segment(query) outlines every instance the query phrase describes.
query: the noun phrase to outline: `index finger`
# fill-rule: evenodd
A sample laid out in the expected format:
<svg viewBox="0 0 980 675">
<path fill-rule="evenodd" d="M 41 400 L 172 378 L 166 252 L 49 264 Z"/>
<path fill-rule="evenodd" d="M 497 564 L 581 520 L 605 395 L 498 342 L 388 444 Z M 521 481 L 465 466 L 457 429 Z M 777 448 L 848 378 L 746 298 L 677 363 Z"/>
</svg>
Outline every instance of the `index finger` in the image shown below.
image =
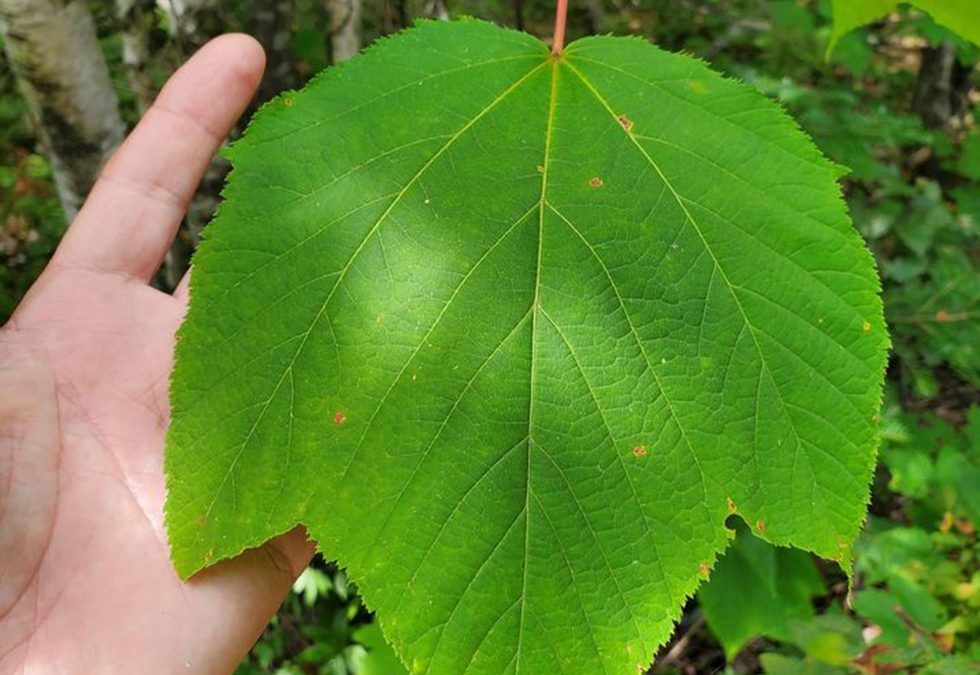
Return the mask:
<svg viewBox="0 0 980 675">
<path fill-rule="evenodd" d="M 95 270 L 148 281 L 157 270 L 170 245 L 189 202 L 212 157 L 249 102 L 261 78 L 266 60 L 261 47 L 253 38 L 243 35 L 226 35 L 212 40 L 176 71 L 132 133 L 111 158 L 57 250 L 52 262 L 57 265 Z"/>
</svg>

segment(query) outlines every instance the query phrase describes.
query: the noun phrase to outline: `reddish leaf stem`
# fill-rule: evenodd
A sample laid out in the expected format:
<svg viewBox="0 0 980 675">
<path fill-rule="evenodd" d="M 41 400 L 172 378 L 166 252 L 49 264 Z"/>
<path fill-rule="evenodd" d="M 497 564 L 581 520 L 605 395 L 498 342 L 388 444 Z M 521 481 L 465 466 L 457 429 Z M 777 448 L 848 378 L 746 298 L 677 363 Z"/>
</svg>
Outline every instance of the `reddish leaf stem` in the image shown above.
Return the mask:
<svg viewBox="0 0 980 675">
<path fill-rule="evenodd" d="M 552 51 L 553 55 L 557 57 L 561 54 L 564 47 L 566 19 L 568 4 L 568 0 L 558 0 L 557 4 L 555 22 L 553 37 L 553 44 Z"/>
</svg>

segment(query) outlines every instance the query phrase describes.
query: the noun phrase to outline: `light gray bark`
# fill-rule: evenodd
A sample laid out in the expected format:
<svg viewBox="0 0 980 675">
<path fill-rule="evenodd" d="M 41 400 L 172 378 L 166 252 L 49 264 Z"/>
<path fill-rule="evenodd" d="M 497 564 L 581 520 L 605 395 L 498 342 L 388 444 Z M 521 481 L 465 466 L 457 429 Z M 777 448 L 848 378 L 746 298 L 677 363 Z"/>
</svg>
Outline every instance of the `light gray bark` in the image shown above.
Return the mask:
<svg viewBox="0 0 980 675">
<path fill-rule="evenodd" d="M 92 18 L 84 0 L 0 0 L 0 30 L 3 34 L 7 55 L 37 123 L 40 138 L 50 158 L 60 199 L 68 218 L 73 217 L 93 184 L 105 161 L 124 136 L 125 130 L 107 68 L 99 47 Z"/>
<path fill-rule="evenodd" d="M 362 7 L 361 0 L 328 0 L 328 10 L 330 15 L 331 33 L 331 58 L 335 64 L 355 56 L 362 48 Z"/>
<path fill-rule="evenodd" d="M 448 10 L 443 0 L 426 0 L 423 6 L 422 12 L 422 16 L 433 19 L 448 21 L 450 17 Z"/>
</svg>

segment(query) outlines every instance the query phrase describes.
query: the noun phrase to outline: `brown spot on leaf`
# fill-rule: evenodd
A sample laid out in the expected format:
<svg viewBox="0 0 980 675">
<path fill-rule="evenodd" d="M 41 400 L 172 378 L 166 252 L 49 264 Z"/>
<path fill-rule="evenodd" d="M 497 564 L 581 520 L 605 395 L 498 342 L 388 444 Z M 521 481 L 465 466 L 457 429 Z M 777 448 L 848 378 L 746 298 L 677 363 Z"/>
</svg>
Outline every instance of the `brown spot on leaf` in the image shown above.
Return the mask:
<svg viewBox="0 0 980 675">
<path fill-rule="evenodd" d="M 599 176 L 595 176 L 590 179 L 589 183 L 593 188 L 597 188 L 603 186 L 603 181 Z"/>
<path fill-rule="evenodd" d="M 343 412 L 339 411 L 334 414 L 334 422 L 339 425 L 346 423 L 346 416 Z"/>
<path fill-rule="evenodd" d="M 632 120 L 625 114 L 622 114 L 617 117 L 617 120 L 624 130 L 628 133 L 632 131 L 634 124 Z"/>
<path fill-rule="evenodd" d="M 764 521 L 760 519 L 760 520 L 757 521 L 756 526 L 757 530 L 761 533 L 764 533 L 766 530 L 766 526 Z"/>
<path fill-rule="evenodd" d="M 737 512 L 737 506 L 733 500 L 730 496 L 726 498 L 727 502 L 728 511 L 733 514 Z"/>
<path fill-rule="evenodd" d="M 204 514 L 200 515 L 196 518 L 196 523 L 199 525 L 203 525 L 207 522 L 207 518 Z"/>
<path fill-rule="evenodd" d="M 283 100 L 283 105 L 286 107 L 291 107 L 293 104 L 293 99 L 289 97 L 285 97 Z"/>
<path fill-rule="evenodd" d="M 865 321 L 863 324 L 863 331 L 866 332 L 870 332 L 872 328 L 871 324 L 869 322 Z"/>
<path fill-rule="evenodd" d="M 708 576 L 710 573 L 710 569 L 708 565 L 704 562 L 699 562 L 699 571 L 702 576 Z"/>
<path fill-rule="evenodd" d="M 936 322 L 942 323 L 946 323 L 950 321 L 952 317 L 949 312 L 945 309 L 941 309 L 935 313 L 935 318 Z"/>
<path fill-rule="evenodd" d="M 644 445 L 639 445 L 634 447 L 632 451 L 633 455 L 637 457 L 643 457 L 647 455 L 647 450 Z"/>
</svg>

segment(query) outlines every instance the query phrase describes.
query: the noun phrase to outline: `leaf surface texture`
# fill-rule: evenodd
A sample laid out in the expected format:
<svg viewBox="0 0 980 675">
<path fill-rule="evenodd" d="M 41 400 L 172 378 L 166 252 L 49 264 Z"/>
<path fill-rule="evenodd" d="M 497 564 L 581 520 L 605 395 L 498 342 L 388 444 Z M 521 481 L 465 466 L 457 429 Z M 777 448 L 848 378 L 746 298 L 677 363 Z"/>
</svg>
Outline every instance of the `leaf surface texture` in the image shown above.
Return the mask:
<svg viewBox="0 0 980 675">
<path fill-rule="evenodd" d="M 874 427 L 887 343 L 873 262 L 848 220 L 835 180 L 839 174 L 786 115 L 760 95 L 687 57 L 665 53 L 638 39 L 599 37 L 575 41 L 558 61 L 533 37 L 472 21 L 420 25 L 264 107 L 230 153 L 234 168 L 222 207 L 194 261 L 191 309 L 181 332 L 172 387 L 173 420 L 167 440 L 168 526 L 175 565 L 184 577 L 303 522 L 324 553 L 346 567 L 404 662 L 416 673 L 634 673 L 668 637 L 681 607 L 731 536 L 723 521 L 735 511 L 763 538 L 844 561 L 862 521 L 874 458 Z"/>
</svg>

